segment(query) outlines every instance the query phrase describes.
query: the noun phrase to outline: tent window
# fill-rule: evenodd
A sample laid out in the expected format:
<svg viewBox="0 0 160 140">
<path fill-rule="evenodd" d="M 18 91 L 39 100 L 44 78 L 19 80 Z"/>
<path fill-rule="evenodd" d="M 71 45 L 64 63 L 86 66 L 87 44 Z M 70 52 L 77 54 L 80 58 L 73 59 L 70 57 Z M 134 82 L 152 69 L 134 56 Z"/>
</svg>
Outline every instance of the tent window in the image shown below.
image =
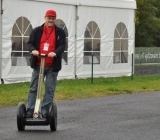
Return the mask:
<svg viewBox="0 0 160 140">
<path fill-rule="evenodd" d="M 101 38 L 100 34 L 100 30 L 97 24 L 93 21 L 89 22 L 86 28 L 84 35 L 84 50 L 83 55 L 84 53 L 83 62 L 85 64 L 91 64 L 92 62 L 92 53 L 93 55 L 93 63 L 96 64 L 100 64 L 100 38 Z"/>
<path fill-rule="evenodd" d="M 65 50 L 62 56 L 62 63 L 63 65 L 67 65 L 68 63 L 68 32 L 67 28 L 65 24 L 61 19 L 57 19 L 56 21 L 56 25 L 61 28 L 65 31 L 66 39 L 66 44 L 67 42 Z"/>
<path fill-rule="evenodd" d="M 29 53 L 27 48 L 27 44 L 29 37 L 30 34 L 32 30 L 32 27 L 29 20 L 27 18 L 23 17 L 19 17 L 15 22 L 12 29 L 12 38 L 11 36 L 12 44 L 12 49 L 11 56 L 12 66 L 29 66 Z"/>
<path fill-rule="evenodd" d="M 128 32 L 126 27 L 124 23 L 120 22 L 116 27 L 114 34 L 114 44 L 113 59 L 113 63 L 127 63 L 128 61 Z"/>
</svg>

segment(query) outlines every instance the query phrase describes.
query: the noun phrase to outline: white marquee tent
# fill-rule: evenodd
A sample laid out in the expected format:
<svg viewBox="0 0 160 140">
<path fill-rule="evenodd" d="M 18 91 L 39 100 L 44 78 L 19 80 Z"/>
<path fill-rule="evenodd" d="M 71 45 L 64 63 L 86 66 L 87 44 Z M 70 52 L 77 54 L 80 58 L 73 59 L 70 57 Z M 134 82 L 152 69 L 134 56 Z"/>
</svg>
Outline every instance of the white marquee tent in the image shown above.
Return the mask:
<svg viewBox="0 0 160 140">
<path fill-rule="evenodd" d="M 46 10 L 51 9 L 57 10 L 57 18 L 56 25 L 62 27 L 65 31 L 68 45 L 63 56 L 63 62 L 62 69 L 59 73 L 59 79 L 74 78 L 76 77 L 81 78 L 86 78 L 91 76 L 92 61 L 93 63 L 93 71 L 94 77 L 128 76 L 131 75 L 132 69 L 132 53 L 134 53 L 135 41 L 135 18 L 136 0 L 1 0 L 0 31 L 0 74 L 1 82 L 8 83 L 30 81 L 32 70 L 29 65 L 28 60 L 29 54 L 26 45 L 31 30 L 37 26 L 43 24 Z"/>
</svg>

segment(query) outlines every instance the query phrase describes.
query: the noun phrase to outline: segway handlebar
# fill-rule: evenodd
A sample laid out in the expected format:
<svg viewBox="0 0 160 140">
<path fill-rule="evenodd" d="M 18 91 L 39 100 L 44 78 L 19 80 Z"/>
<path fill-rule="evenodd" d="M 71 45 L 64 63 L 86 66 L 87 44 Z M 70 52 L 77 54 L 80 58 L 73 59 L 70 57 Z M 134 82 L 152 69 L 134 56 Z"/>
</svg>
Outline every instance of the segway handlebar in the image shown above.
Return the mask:
<svg viewBox="0 0 160 140">
<path fill-rule="evenodd" d="M 45 54 L 41 53 L 43 54 L 39 54 L 39 56 L 42 56 L 47 57 L 48 55 L 49 54 Z"/>
</svg>

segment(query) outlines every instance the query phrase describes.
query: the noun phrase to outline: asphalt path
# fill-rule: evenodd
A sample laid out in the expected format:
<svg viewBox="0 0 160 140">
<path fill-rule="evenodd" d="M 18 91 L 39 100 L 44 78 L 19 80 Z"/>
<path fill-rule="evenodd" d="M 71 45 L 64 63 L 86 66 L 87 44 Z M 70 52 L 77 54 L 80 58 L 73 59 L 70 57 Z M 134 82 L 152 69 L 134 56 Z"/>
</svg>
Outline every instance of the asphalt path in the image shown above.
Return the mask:
<svg viewBox="0 0 160 140">
<path fill-rule="evenodd" d="M 17 107 L 0 107 L 0 140 L 160 140 L 160 92 L 155 92 L 153 93 L 138 93 L 126 95 L 119 95 L 96 98 L 82 99 L 75 100 L 63 101 L 57 103 L 58 111 L 58 130 L 55 132 L 51 132 L 49 126 L 26 126 L 26 131 L 22 132 L 17 131 L 16 118 Z"/>
</svg>

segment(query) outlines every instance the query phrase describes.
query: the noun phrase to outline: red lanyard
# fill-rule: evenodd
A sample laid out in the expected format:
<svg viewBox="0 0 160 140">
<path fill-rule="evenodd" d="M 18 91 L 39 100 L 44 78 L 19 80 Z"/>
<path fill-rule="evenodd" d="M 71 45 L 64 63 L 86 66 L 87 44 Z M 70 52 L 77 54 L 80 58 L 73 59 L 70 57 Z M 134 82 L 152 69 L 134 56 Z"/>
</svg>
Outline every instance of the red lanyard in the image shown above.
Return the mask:
<svg viewBox="0 0 160 140">
<path fill-rule="evenodd" d="M 51 30 L 48 36 L 47 32 L 46 34 L 46 32 L 45 30 L 46 40 L 47 43 L 49 39 L 53 30 Z"/>
</svg>

